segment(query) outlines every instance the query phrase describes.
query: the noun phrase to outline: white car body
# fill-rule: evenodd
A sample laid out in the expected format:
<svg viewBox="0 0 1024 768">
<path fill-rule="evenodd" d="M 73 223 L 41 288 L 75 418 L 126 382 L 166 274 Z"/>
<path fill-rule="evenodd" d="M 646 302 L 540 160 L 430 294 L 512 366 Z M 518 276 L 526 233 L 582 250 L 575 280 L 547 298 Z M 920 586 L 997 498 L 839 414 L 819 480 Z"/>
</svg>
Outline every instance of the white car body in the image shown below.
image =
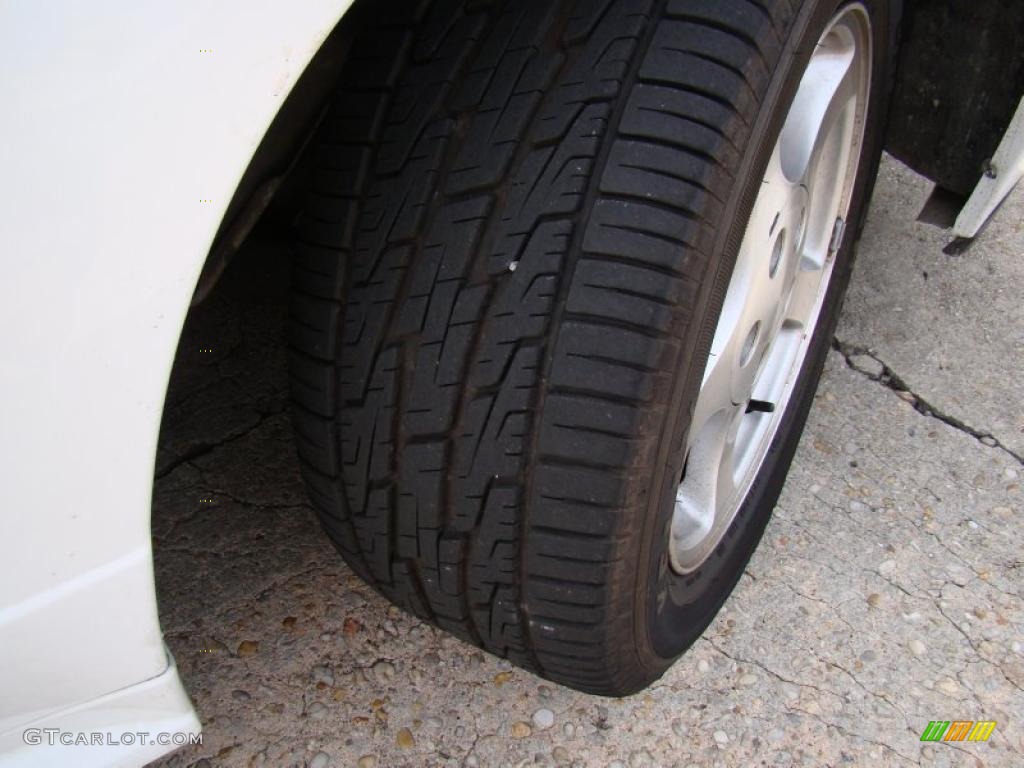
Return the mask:
<svg viewBox="0 0 1024 768">
<path fill-rule="evenodd" d="M 6 271 L 0 289 L 3 491 L 3 519 L 0 537 L 0 765 L 139 765 L 176 747 L 155 743 L 159 732 L 198 732 L 199 724 L 161 635 L 154 590 L 150 516 L 155 451 L 169 373 L 190 299 L 226 207 L 269 124 L 305 67 L 350 5 L 350 0 L 306 0 L 282 5 L 271 0 L 46 2 L 8 0 L 0 5 L 0 102 L 4 106 L 0 126 L 0 240 Z M 69 745 L 27 744 L 26 728 L 111 734 L 150 732 L 133 744 Z"/>
<path fill-rule="evenodd" d="M 198 734 L 200 725 L 162 638 L 154 589 L 150 516 L 156 446 L 169 374 L 190 300 L 225 210 L 265 132 L 304 69 L 348 8 L 352 0 L 306 0 L 285 4 L 266 0 L 45 2 L 7 0 L 0 5 L 0 105 L 0 243 L 6 267 L 0 287 L 3 495 L 0 535 L 0 766 L 138 765 L 176 748 L 157 741 L 158 733 Z M 1019 177 L 1024 168 L 1020 121 L 1001 162 Z M 60 734 L 106 734 L 103 744 L 62 744 Z M 26 732 L 44 734 L 56 728 L 56 745 L 27 743 Z M 987 193 L 982 207 L 989 212 L 1008 191 L 1004 177 L 995 195 Z M 148 733 L 127 745 L 122 735 Z"/>
</svg>

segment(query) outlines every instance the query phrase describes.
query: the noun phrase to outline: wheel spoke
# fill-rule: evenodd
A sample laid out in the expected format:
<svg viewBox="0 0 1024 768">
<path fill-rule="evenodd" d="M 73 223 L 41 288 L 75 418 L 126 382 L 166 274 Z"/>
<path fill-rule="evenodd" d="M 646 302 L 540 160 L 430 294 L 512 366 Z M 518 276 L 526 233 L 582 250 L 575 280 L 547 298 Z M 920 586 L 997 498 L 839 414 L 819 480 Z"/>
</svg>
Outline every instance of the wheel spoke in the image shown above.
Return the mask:
<svg viewBox="0 0 1024 768">
<path fill-rule="evenodd" d="M 811 330 L 806 326 L 810 324 L 819 295 L 819 291 L 821 280 L 821 271 L 812 269 L 797 269 L 784 315 L 784 325 L 801 330 Z"/>
<path fill-rule="evenodd" d="M 834 173 L 836 168 L 845 165 L 851 144 L 847 139 L 852 128 L 851 113 L 857 109 L 857 76 L 853 63 L 838 55 L 837 59 L 844 62 L 846 67 L 840 80 L 834 84 L 834 90 L 828 99 L 810 151 L 809 161 L 800 182 L 809 187 L 820 178 L 817 173 L 823 164 L 829 173 Z M 838 151 L 834 152 L 825 151 L 829 147 Z M 835 181 L 834 177 L 828 176 L 827 181 Z"/>
<path fill-rule="evenodd" d="M 672 526 L 673 550 L 688 550 L 695 546 L 710 533 L 714 521 L 715 507 L 715 491 L 718 469 L 726 435 L 724 424 L 727 418 L 726 412 L 720 411 L 715 417 L 707 422 L 699 433 L 687 461 L 685 472 L 685 483 L 681 483 L 677 491 Z"/>
<path fill-rule="evenodd" d="M 841 113 L 856 98 L 858 90 L 857 70 L 854 66 L 854 50 L 852 42 L 835 32 L 820 43 L 802 80 L 780 138 L 781 162 L 783 173 L 793 183 L 801 184 L 807 181 L 812 160 Z"/>
<path fill-rule="evenodd" d="M 723 519 L 729 516 L 737 489 L 737 470 L 736 461 L 740 458 L 737 454 L 737 435 L 741 427 L 745 422 L 745 405 L 732 414 L 721 454 L 718 473 L 716 478 L 715 501 L 716 528 L 720 526 L 728 521 Z"/>
<path fill-rule="evenodd" d="M 692 450 L 695 442 L 710 420 L 724 411 L 733 407 L 731 392 L 731 378 L 732 366 L 729 360 L 734 353 L 734 347 L 731 337 L 719 351 L 712 351 L 705 372 L 702 386 L 690 424 L 690 429 L 687 441 L 687 451 Z"/>
<path fill-rule="evenodd" d="M 710 534 L 723 508 L 731 499 L 729 495 L 734 488 L 732 465 L 733 446 L 740 407 L 719 410 L 697 434 L 686 465 L 685 483 L 681 483 L 677 492 L 672 527 L 672 534 L 675 550 L 692 549 Z"/>
<path fill-rule="evenodd" d="M 821 114 L 809 144 L 800 147 L 808 152 L 801 180 L 811 202 L 807 218 L 807 226 L 800 248 L 801 269 L 821 269 L 830 255 L 829 247 L 838 212 L 842 204 L 842 194 L 847 185 L 846 174 L 837 174 L 835 169 L 842 168 L 851 173 L 850 155 L 858 100 L 860 70 L 852 54 L 852 42 L 837 32 L 827 39 L 826 52 L 816 57 L 822 61 L 821 75 L 816 104 Z"/>
</svg>

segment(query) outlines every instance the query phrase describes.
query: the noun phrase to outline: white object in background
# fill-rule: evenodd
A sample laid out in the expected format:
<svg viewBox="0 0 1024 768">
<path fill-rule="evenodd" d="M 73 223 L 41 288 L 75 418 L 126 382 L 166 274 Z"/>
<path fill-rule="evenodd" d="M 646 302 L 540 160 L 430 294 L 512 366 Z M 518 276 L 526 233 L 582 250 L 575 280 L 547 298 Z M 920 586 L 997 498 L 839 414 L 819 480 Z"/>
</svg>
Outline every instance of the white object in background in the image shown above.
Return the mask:
<svg viewBox="0 0 1024 768">
<path fill-rule="evenodd" d="M 156 446 L 170 369 L 196 282 L 228 203 L 262 138 L 292 87 L 350 4 L 350 0 L 184 0 L 169 2 L 51 0 L 0 3 L 0 248 L 4 270 L 0 293 L 0 461 L 0 762 L 39 765 L 137 765 L 175 747 L 142 745 L 68 751 L 22 742 L 25 727 L 75 729 L 91 724 L 116 734 L 162 723 L 189 731 L 199 726 L 162 641 L 153 583 L 150 520 Z"/>
<path fill-rule="evenodd" d="M 958 237 L 968 239 L 975 237 L 981 228 L 1024 175 L 1024 99 L 1023 97 L 991 161 L 991 171 L 983 175 L 956 220 L 953 233 Z"/>
</svg>

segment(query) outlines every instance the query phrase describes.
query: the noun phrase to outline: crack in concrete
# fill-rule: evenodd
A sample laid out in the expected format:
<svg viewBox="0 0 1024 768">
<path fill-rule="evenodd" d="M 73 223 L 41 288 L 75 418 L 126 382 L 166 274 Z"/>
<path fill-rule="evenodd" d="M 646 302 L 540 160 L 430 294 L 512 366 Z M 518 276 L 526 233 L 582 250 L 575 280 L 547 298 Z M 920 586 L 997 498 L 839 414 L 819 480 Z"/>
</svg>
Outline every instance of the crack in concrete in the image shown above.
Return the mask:
<svg viewBox="0 0 1024 768">
<path fill-rule="evenodd" d="M 196 471 L 203 486 L 208 489 L 208 493 L 214 497 L 219 497 L 244 508 L 265 511 L 274 511 L 290 509 L 303 509 L 313 511 L 312 504 L 307 500 L 303 499 L 290 503 L 266 503 L 261 501 L 242 498 L 224 489 L 218 489 L 219 483 L 212 482 L 203 468 L 190 461 L 186 463 Z M 203 507 L 188 515 L 191 520 L 197 512 L 205 511 Z"/>
<path fill-rule="evenodd" d="M 843 702 L 847 702 L 848 698 L 837 692 L 827 688 L 823 688 L 812 683 L 787 678 L 758 660 L 735 656 L 729 653 L 709 636 L 702 638 L 717 652 L 737 664 L 747 664 L 758 668 L 770 676 L 785 684 L 816 691 L 818 694 L 831 696 Z"/>
<path fill-rule="evenodd" d="M 1006 673 L 1001 664 L 995 661 L 982 652 L 975 642 L 956 620 L 947 613 L 940 600 L 935 600 L 934 604 L 937 610 L 958 633 L 964 638 L 979 660 L 990 665 L 997 670 L 1010 686 L 1024 693 L 1024 689 L 1019 685 Z M 981 707 L 981 703 L 973 689 L 968 686 L 964 686 L 969 691 Z"/>
<path fill-rule="evenodd" d="M 465 768 L 467 765 L 470 755 L 472 755 L 482 737 L 478 730 L 477 731 L 472 743 L 460 761 L 460 767 Z"/>
<path fill-rule="evenodd" d="M 239 431 L 233 432 L 218 440 L 211 442 L 201 441 L 194 444 L 157 471 L 154 476 L 155 480 L 163 479 L 184 464 L 190 464 L 195 460 L 211 453 L 217 449 L 247 436 L 262 426 L 272 417 L 288 411 L 288 403 L 284 404 L 267 410 L 260 410 L 252 406 L 252 410 L 257 416 L 257 421 L 250 426 Z"/>
<path fill-rule="evenodd" d="M 917 393 L 889 366 L 867 347 L 842 341 L 837 337 L 833 337 L 832 348 L 841 354 L 848 367 L 872 381 L 877 382 L 893 391 L 912 406 L 918 413 L 935 419 L 973 438 L 987 447 L 994 448 L 1003 451 L 1024 467 L 1024 457 L 1001 443 L 996 437 L 989 432 L 973 427 L 957 417 L 943 411 Z M 879 375 L 856 365 L 853 359 L 857 357 L 867 357 L 876 362 L 883 369 Z"/>
<path fill-rule="evenodd" d="M 943 608 L 940 599 L 920 594 L 915 594 L 876 569 L 862 567 L 861 570 L 874 575 L 912 600 L 919 600 L 934 607 L 939 614 L 958 632 L 964 637 L 980 662 L 991 665 L 1006 681 L 1010 685 L 1017 690 L 1023 690 L 1006 672 L 1000 664 L 981 652 L 973 640 Z M 839 665 L 827 660 L 817 657 L 823 662 L 850 676 L 851 680 L 869 694 L 881 699 L 898 711 L 906 718 L 906 714 L 884 696 L 868 689 L 858 680 L 854 674 Z M 937 542 L 964 564 L 977 578 L 977 572 L 971 564 L 958 556 L 946 547 L 939 537 L 932 535 Z M 816 600 L 795 589 L 789 582 L 784 585 L 795 593 L 809 600 Z M 965 689 L 971 692 L 972 698 L 980 704 L 974 691 L 970 687 L 965 685 Z M 997 591 L 1008 594 L 986 581 L 986 586 L 993 586 Z M 804 527 L 794 521 L 788 520 L 797 527 L 803 529 Z M 732 658 L 713 643 L 714 647 L 728 657 Z M 840 616 L 840 620 L 847 622 Z M 748 660 L 747 663 L 756 663 Z M 770 670 L 764 670 L 771 674 Z M 948 584 L 953 582 L 944 582 Z"/>
<path fill-rule="evenodd" d="M 756 660 L 732 655 L 709 637 L 704 637 L 710 646 L 720 654 L 738 664 L 748 664 L 756 667 L 783 683 L 816 691 L 820 694 L 832 696 L 843 702 L 849 702 L 848 696 L 827 688 L 823 688 L 813 684 L 789 679 Z M 869 696 L 884 703 L 896 711 L 904 719 L 904 728 L 913 733 L 907 714 L 884 695 L 878 693 L 864 686 L 857 677 L 841 666 L 810 651 L 812 655 L 820 662 L 845 674 L 853 684 Z M 795 704 L 786 704 L 789 709 L 809 716 L 825 725 L 834 727 L 846 735 L 859 738 L 867 742 L 875 744 L 912 763 L 917 764 L 914 759 L 903 754 L 886 744 L 876 741 L 865 735 L 854 732 L 801 708 Z"/>
<path fill-rule="evenodd" d="M 867 743 L 875 745 L 913 765 L 920 765 L 920 761 L 902 753 L 893 747 L 883 742 L 873 739 L 867 735 L 856 732 L 849 729 L 823 717 L 815 713 L 793 706 L 792 710 L 800 713 L 811 718 L 825 726 L 834 728 L 841 733 L 847 736 L 859 739 Z M 906 724 L 907 731 L 917 737 L 917 733 Z"/>
</svg>

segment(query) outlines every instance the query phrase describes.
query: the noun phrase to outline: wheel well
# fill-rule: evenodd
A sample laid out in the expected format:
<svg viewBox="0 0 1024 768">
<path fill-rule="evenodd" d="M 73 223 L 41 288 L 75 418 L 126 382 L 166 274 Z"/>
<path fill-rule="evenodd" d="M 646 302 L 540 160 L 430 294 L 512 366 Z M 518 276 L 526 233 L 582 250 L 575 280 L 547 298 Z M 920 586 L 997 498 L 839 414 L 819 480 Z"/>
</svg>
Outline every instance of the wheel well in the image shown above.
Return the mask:
<svg viewBox="0 0 1024 768">
<path fill-rule="evenodd" d="M 297 194 L 288 182 L 308 140 L 324 115 L 330 91 L 334 86 L 346 58 L 363 9 L 368 3 L 364 0 L 357 0 L 327 37 L 285 100 L 254 153 L 225 212 L 206 259 L 191 302 L 194 307 L 206 298 L 245 239 L 266 211 L 272 201 L 276 201 L 282 210 L 288 210 L 288 200 Z"/>
</svg>

